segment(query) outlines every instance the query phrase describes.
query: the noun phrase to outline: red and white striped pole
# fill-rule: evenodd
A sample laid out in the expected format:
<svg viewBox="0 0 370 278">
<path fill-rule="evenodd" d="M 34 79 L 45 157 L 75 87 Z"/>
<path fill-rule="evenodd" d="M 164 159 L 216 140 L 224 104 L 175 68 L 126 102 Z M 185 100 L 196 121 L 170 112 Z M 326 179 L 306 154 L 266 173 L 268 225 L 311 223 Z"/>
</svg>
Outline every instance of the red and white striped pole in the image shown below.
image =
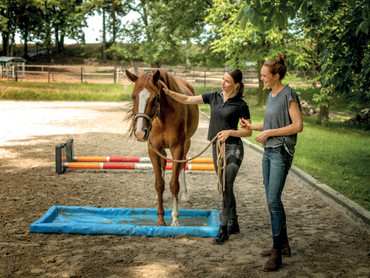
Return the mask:
<svg viewBox="0 0 370 278">
<path fill-rule="evenodd" d="M 64 168 L 85 169 L 139 169 L 144 170 L 149 169 L 153 169 L 152 164 L 148 163 L 124 163 L 110 162 L 106 163 L 102 162 L 64 162 L 63 165 Z M 185 164 L 185 170 L 214 170 L 214 164 L 190 164 Z M 166 170 L 172 170 L 173 164 L 166 164 Z"/>
<path fill-rule="evenodd" d="M 149 157 L 128 157 L 108 156 L 73 156 L 73 162 L 126 162 L 145 163 L 149 163 L 151 162 Z M 211 158 L 196 158 L 186 162 L 189 163 L 213 163 L 213 159 Z M 171 160 L 167 160 L 168 164 L 173 162 Z"/>
</svg>

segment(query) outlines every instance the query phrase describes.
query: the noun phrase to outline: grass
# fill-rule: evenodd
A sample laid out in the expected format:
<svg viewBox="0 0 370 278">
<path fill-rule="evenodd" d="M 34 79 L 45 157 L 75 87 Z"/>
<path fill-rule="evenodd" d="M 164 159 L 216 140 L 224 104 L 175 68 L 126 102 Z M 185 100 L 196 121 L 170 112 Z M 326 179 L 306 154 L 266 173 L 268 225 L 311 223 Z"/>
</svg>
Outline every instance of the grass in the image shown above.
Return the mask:
<svg viewBox="0 0 370 278">
<path fill-rule="evenodd" d="M 304 117 L 304 130 L 299 135 L 293 164 L 301 169 L 357 203 L 366 209 L 370 211 L 370 188 L 368 184 L 370 179 L 368 168 L 370 164 L 370 152 L 369 131 L 353 128 L 344 122 L 331 122 L 325 126 L 316 125 L 316 118 Z M 15 100 L 55 100 L 114 101 L 124 101 L 131 100 L 130 96 L 132 85 L 110 84 L 84 84 L 50 83 L 10 82 L 0 82 L 0 99 Z M 249 106 L 253 123 L 263 123 L 264 107 L 257 106 L 256 91 L 252 89 L 246 91 L 246 100 Z M 206 92 L 219 90 L 219 88 L 207 88 L 199 87 L 195 89 L 197 95 Z M 200 105 L 200 109 L 206 113 L 210 114 L 209 105 Z M 257 132 L 253 132 L 253 136 L 246 139 L 260 146 L 254 139 Z"/>
<path fill-rule="evenodd" d="M 297 152 L 295 158 L 294 164 L 320 181 L 328 185 L 337 191 L 356 202 L 370 211 L 370 204 L 369 200 L 370 192 L 369 182 L 370 178 L 368 168 L 370 164 L 370 147 L 369 132 L 364 130 L 349 129 L 347 124 L 340 123 L 327 127 L 318 126 L 315 122 L 315 119 L 304 117 L 304 129 L 303 133 L 298 135 Z"/>
<path fill-rule="evenodd" d="M 0 99 L 7 100 L 47 100 L 54 101 L 58 100 L 73 101 L 81 100 L 86 101 L 124 101 L 131 100 L 130 94 L 133 86 L 125 86 L 121 84 L 86 84 L 58 83 L 28 82 L 20 82 L 2 81 L 0 84 Z"/>
</svg>

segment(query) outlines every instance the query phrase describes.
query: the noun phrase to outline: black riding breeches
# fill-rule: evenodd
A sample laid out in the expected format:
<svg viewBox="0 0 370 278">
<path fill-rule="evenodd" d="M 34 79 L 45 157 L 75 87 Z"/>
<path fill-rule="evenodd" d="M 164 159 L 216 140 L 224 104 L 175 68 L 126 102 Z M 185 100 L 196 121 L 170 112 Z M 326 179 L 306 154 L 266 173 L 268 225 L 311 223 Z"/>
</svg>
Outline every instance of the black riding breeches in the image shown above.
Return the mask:
<svg viewBox="0 0 370 278">
<path fill-rule="evenodd" d="M 243 142 L 231 144 L 225 143 L 225 148 L 226 166 L 223 171 L 225 176 L 225 191 L 223 191 L 223 196 L 221 225 L 226 226 L 230 218 L 237 218 L 235 197 L 233 189 L 234 182 L 239 169 L 243 159 L 244 151 Z M 217 162 L 216 143 L 212 143 L 212 152 L 215 169 L 217 174 L 218 169 L 217 166 Z M 221 183 L 223 183 L 222 175 L 221 177 Z"/>
</svg>

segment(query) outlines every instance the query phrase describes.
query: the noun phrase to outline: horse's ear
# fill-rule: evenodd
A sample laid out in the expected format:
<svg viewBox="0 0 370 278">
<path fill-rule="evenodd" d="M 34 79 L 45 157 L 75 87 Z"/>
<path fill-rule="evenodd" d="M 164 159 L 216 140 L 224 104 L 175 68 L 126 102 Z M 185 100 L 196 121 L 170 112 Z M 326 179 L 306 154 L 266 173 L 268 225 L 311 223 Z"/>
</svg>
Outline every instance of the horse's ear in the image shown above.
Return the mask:
<svg viewBox="0 0 370 278">
<path fill-rule="evenodd" d="M 139 77 L 129 71 L 128 70 L 124 71 L 126 72 L 126 76 L 133 82 L 137 82 L 136 81 L 138 78 Z"/>
<path fill-rule="evenodd" d="M 153 75 L 153 84 L 156 84 L 160 78 L 161 75 L 159 70 L 156 70 Z"/>
</svg>

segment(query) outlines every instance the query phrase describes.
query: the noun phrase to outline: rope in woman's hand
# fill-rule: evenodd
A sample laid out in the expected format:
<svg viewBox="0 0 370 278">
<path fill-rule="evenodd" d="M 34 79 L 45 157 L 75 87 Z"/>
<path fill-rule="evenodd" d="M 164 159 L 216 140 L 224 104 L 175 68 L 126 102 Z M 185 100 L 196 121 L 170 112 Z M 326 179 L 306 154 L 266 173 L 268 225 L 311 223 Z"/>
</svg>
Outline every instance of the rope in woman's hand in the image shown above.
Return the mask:
<svg viewBox="0 0 370 278">
<path fill-rule="evenodd" d="M 148 140 L 148 144 L 149 146 L 157 155 L 166 160 L 172 161 L 173 162 L 182 163 L 190 161 L 198 157 L 205 152 L 214 141 L 217 140 L 216 144 L 217 169 L 218 183 L 217 187 L 218 189 L 218 193 L 221 195 L 225 190 L 225 175 L 224 171 L 223 171 L 226 166 L 225 147 L 225 142 L 220 142 L 222 141 L 218 140 L 217 139 L 217 134 L 210 142 L 204 150 L 202 151 L 197 155 L 191 158 L 184 160 L 178 160 L 166 157 L 156 149 L 154 147 L 149 138 Z M 221 183 L 221 174 L 223 177 L 223 183 Z"/>
<path fill-rule="evenodd" d="M 220 140 L 217 140 L 216 145 L 217 168 L 218 184 L 217 186 L 219 195 L 223 195 L 222 194 L 225 190 L 225 172 L 224 170 L 226 166 L 225 146 L 225 142 L 221 142 Z M 221 175 L 222 177 L 222 184 L 221 181 Z"/>
</svg>

